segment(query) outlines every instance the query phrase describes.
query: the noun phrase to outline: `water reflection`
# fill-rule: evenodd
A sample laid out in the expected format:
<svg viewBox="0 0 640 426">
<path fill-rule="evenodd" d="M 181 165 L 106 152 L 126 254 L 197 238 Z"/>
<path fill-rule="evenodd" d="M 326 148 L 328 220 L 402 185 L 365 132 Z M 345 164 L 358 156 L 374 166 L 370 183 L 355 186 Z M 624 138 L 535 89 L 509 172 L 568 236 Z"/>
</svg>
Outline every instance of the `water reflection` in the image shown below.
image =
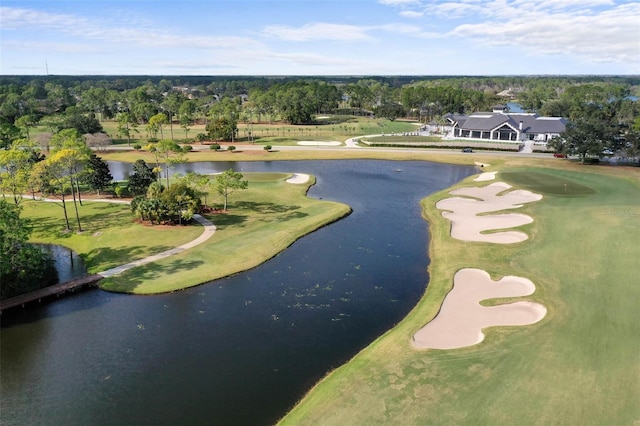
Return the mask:
<svg viewBox="0 0 640 426">
<path fill-rule="evenodd" d="M 69 281 L 82 276 L 86 274 L 86 270 L 82 258 L 72 250 L 63 246 L 52 244 L 35 244 L 47 253 L 53 259 L 55 267 L 58 273 L 58 282 L 60 283 Z"/>
</svg>

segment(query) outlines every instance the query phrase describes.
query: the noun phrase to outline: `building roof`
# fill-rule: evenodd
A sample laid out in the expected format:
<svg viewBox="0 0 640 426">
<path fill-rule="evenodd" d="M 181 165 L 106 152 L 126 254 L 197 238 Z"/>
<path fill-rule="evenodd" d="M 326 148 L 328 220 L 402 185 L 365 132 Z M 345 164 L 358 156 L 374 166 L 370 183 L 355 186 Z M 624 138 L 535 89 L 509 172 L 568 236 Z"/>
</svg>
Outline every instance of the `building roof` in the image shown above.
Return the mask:
<svg viewBox="0 0 640 426">
<path fill-rule="evenodd" d="M 449 120 L 452 124 L 463 130 L 482 131 L 491 131 L 505 124 L 515 129 L 519 129 L 521 121 L 523 133 L 561 133 L 565 131 L 566 123 L 566 119 L 559 117 L 540 117 L 536 114 L 528 113 L 499 113 L 479 112 L 471 115 L 447 114 L 444 117 Z"/>
</svg>

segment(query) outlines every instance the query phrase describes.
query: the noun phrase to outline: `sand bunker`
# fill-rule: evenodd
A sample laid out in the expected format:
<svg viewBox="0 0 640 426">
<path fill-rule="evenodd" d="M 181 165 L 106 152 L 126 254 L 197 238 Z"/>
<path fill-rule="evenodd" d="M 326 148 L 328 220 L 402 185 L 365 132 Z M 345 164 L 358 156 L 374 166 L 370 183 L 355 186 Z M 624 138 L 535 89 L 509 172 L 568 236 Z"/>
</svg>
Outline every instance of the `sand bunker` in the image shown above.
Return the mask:
<svg viewBox="0 0 640 426">
<path fill-rule="evenodd" d="M 523 204 L 541 200 L 542 196 L 525 190 L 513 190 L 502 195 L 498 194 L 512 187 L 504 182 L 496 182 L 484 187 L 473 187 L 461 188 L 450 192 L 450 194 L 473 198 L 452 197 L 439 201 L 435 206 L 441 210 L 446 210 L 441 214 L 452 222 L 451 237 L 464 241 L 485 242 L 508 244 L 525 241 L 529 237 L 525 233 L 518 231 L 505 231 L 485 234 L 481 232 L 517 227 L 533 222 L 533 218 L 527 215 L 514 213 L 487 215 L 482 214 L 502 210 L 520 208 Z"/>
<path fill-rule="evenodd" d="M 308 181 L 310 177 L 308 174 L 297 173 L 293 173 L 291 177 L 287 179 L 286 180 L 287 183 L 298 184 L 303 184 L 307 182 L 309 182 Z"/>
<path fill-rule="evenodd" d="M 484 172 L 474 179 L 474 181 L 479 182 L 494 180 L 497 172 Z"/>
<path fill-rule="evenodd" d="M 454 286 L 445 298 L 440 311 L 437 316 L 414 335 L 413 342 L 417 348 L 444 349 L 451 349 L 475 345 L 485 339 L 482 329 L 493 326 L 505 326 L 528 325 L 540 321 L 546 314 L 546 308 L 540 304 L 526 301 L 521 301 L 489 307 L 480 305 L 479 301 L 495 298 L 528 296 L 535 291 L 535 286 L 531 281 L 525 278 L 513 276 L 506 276 L 497 281 L 493 281 L 485 270 L 467 268 L 458 271 L 454 277 Z"/>
</svg>

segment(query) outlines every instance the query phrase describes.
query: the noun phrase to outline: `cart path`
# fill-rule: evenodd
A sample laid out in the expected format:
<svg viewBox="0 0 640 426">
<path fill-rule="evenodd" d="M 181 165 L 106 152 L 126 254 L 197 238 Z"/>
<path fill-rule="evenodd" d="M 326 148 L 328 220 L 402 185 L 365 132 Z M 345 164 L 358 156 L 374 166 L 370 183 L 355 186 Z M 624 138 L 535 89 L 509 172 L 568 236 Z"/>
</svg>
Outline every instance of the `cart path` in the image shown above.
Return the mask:
<svg viewBox="0 0 640 426">
<path fill-rule="evenodd" d="M 187 243 L 154 255 L 125 264 L 102 272 L 98 272 L 97 275 L 104 277 L 110 277 L 121 273 L 134 267 L 149 263 L 180 253 L 190 248 L 197 246 L 212 237 L 216 230 L 216 226 L 212 222 L 198 214 L 192 216 L 196 221 L 203 225 L 204 229 L 203 233 L 197 238 Z"/>
</svg>

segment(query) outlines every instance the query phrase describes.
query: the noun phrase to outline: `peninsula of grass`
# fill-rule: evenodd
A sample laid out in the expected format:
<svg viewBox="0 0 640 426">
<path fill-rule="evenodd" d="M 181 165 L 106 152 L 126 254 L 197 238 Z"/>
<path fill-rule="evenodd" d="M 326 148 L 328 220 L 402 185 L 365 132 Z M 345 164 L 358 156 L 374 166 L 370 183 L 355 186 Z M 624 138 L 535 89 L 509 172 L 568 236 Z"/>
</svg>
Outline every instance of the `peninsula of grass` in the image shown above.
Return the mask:
<svg viewBox="0 0 640 426">
<path fill-rule="evenodd" d="M 430 281 L 427 291 L 417 306 L 403 321 L 317 384 L 279 424 L 285 425 L 454 424 L 458 425 L 531 424 L 634 424 L 640 417 L 639 321 L 640 289 L 637 284 L 640 230 L 640 170 L 626 168 L 574 167 L 569 163 L 542 162 L 545 167 L 529 167 L 533 160 L 519 161 L 519 166 L 503 165 L 489 169 L 501 171 L 496 177 L 519 188 L 535 190 L 543 195 L 543 199 L 517 210 L 533 217 L 535 222 L 519 228 L 531 237 L 527 241 L 507 246 L 454 240 L 449 236 L 450 224 L 435 207 L 436 202 L 449 196 L 447 191 L 459 187 L 487 185 L 469 178 L 453 187 L 430 196 L 422 201 L 423 212 L 430 225 Z M 536 286 L 536 293 L 524 299 L 543 304 L 547 309 L 547 316 L 537 324 L 521 327 L 496 327 L 485 330 L 485 341 L 475 346 L 451 350 L 416 350 L 411 343 L 413 334 L 436 315 L 447 292 L 451 289 L 454 272 L 466 267 L 485 269 L 496 279 L 507 274 L 529 278 Z"/>
<path fill-rule="evenodd" d="M 245 177 L 249 182 L 249 189 L 235 193 L 230 198 L 229 211 L 206 216 L 218 227 L 213 237 L 202 244 L 161 261 L 137 267 L 123 274 L 102 280 L 99 286 L 105 290 L 138 294 L 150 294 L 175 291 L 240 272 L 257 266 L 280 252 L 303 236 L 350 213 L 350 207 L 344 204 L 306 197 L 309 187 L 316 182 L 313 176 L 306 184 L 289 184 L 284 181 L 291 175 L 282 173 L 246 173 Z M 87 201 L 79 208 L 83 232 L 65 231 L 62 208 L 54 203 L 28 200 L 23 203 L 23 217 L 31 219 L 33 227 L 31 242 L 59 244 L 72 249 L 82 257 L 88 273 L 96 273 L 165 251 L 195 239 L 202 233 L 203 227 L 196 223 L 186 226 L 152 226 L 135 221 L 128 205 Z M 209 196 L 208 204 L 220 204 L 221 200 L 213 199 Z M 181 279 L 175 278 L 178 271 Z"/>
<path fill-rule="evenodd" d="M 202 233 L 202 225 L 186 226 L 149 226 L 134 221 L 129 205 L 100 202 L 84 201 L 79 210 L 83 232 L 78 233 L 72 203 L 67 203 L 71 224 L 76 227 L 71 231 L 66 231 L 62 207 L 50 202 L 28 200 L 23 202 L 22 216 L 31 220 L 32 227 L 31 242 L 58 244 L 70 248 L 80 255 L 89 273 L 96 273 L 167 250 L 195 239 Z"/>
</svg>

